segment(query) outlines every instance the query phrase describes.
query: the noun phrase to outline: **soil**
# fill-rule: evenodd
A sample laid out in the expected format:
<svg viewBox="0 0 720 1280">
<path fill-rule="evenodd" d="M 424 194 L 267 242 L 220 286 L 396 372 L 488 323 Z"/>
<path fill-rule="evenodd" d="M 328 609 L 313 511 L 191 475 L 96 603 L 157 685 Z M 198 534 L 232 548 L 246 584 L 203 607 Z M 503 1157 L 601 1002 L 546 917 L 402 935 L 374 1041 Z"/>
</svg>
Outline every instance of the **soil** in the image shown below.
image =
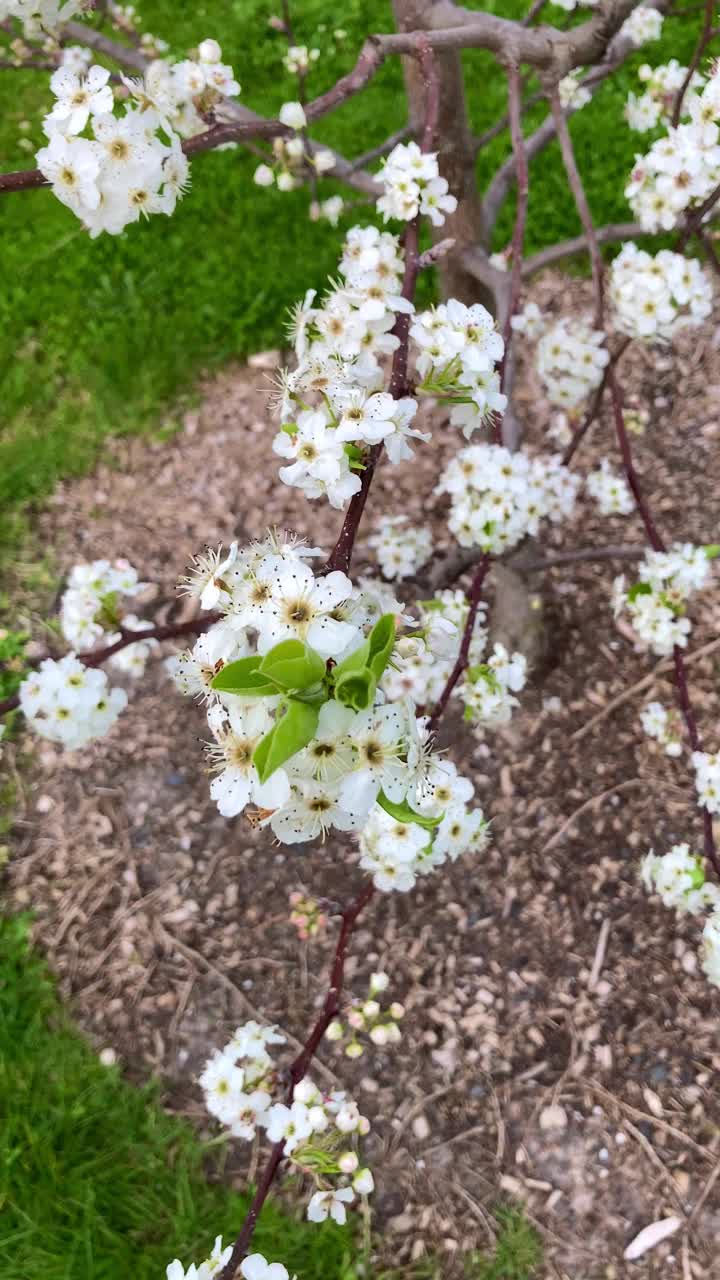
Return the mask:
<svg viewBox="0 0 720 1280">
<path fill-rule="evenodd" d="M 521 1202 L 545 1239 L 544 1276 L 572 1280 L 720 1277 L 720 1137 L 720 996 L 698 969 L 698 922 L 679 920 L 647 896 L 636 875 L 642 852 L 701 837 L 687 759 L 669 760 L 640 730 L 638 714 L 645 701 L 673 699 L 667 666 L 635 651 L 631 637 L 614 627 L 608 602 L 612 577 L 628 565 L 583 562 L 534 574 L 549 641 L 510 725 L 479 742 L 453 723 L 443 738 L 459 765 L 471 774 L 494 831 L 491 846 L 424 880 L 412 895 L 378 895 L 355 937 L 348 966 L 348 991 L 362 997 L 371 971 L 383 966 L 391 976 L 391 996 L 407 1006 L 402 1045 L 350 1062 L 324 1045 L 322 1076 L 339 1076 L 374 1121 L 367 1149 L 378 1184 L 374 1207 L 386 1260 L 397 1266 L 439 1252 L 444 1276 L 462 1275 L 461 1254 L 493 1240 L 493 1209 L 501 1198 Z M 201 710 L 176 696 L 161 662 L 153 662 L 116 730 L 87 753 L 67 757 L 40 743 L 31 772 L 21 775 L 14 850 L 5 886 L 10 909 L 33 906 L 36 938 L 46 950 L 78 1022 L 99 1049 L 113 1048 L 132 1079 L 161 1076 L 167 1104 L 211 1131 L 194 1078 L 206 1057 L 248 1015 L 278 1022 L 291 1039 L 304 1037 L 320 997 L 336 931 L 334 920 L 316 941 L 302 943 L 288 924 L 288 895 L 297 888 L 346 902 L 360 879 L 353 850 L 339 845 L 282 852 L 240 818 L 227 823 L 210 804 L 200 742 L 207 732 Z M 207 544 L 262 535 L 269 524 L 291 527 L 329 548 L 339 527 L 339 513 L 309 503 L 277 482 L 266 403 L 271 352 L 244 368 L 231 368 L 202 388 L 201 404 L 171 443 L 121 442 L 92 477 L 61 487 L 39 523 L 63 570 L 80 560 L 124 554 L 158 590 L 147 616 L 179 617 L 186 608 L 173 587 L 192 554 Z M 637 468 L 667 537 L 718 542 L 720 357 L 717 327 L 709 323 L 668 349 L 632 349 L 622 369 L 633 404 L 649 411 L 649 425 L 636 440 Z M 461 443 L 436 405 L 433 442 L 400 468 L 380 467 L 369 508 L 429 519 L 445 543 L 442 502 L 431 494 L 439 466 Z M 710 750 L 717 748 L 720 607 L 708 594 L 696 607 L 690 647 L 692 688 Z M 542 550 L 643 541 L 635 517 L 603 518 L 584 496 L 573 524 L 542 532 Z M 542 444 L 551 414 L 532 369 L 522 367 L 517 401 L 531 449 Z M 549 273 L 532 291 L 543 307 L 590 309 L 588 285 Z M 687 1228 L 633 1264 L 622 1262 L 624 1248 L 643 1226 L 677 1213 Z M 602 417 L 576 459 L 583 469 L 614 453 L 611 422 Z M 257 1152 L 240 1147 L 234 1169 L 239 1182 L 256 1168 Z"/>
</svg>

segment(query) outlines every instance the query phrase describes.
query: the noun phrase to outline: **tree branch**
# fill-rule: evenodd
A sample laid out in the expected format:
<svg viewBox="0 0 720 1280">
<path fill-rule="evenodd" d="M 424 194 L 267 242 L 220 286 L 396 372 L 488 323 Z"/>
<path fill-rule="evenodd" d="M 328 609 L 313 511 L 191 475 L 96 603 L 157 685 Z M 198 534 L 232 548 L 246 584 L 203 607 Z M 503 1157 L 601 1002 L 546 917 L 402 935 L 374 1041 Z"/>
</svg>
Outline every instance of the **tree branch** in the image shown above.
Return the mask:
<svg viewBox="0 0 720 1280">
<path fill-rule="evenodd" d="M 700 34 L 684 79 L 675 99 L 672 116 L 672 126 L 677 127 L 680 121 L 684 99 L 689 88 L 693 77 L 698 68 L 704 52 L 713 37 L 713 28 L 715 4 L 715 0 L 705 0 L 704 20 L 701 29 Z"/>
<path fill-rule="evenodd" d="M 549 246 L 524 260 L 522 271 L 524 280 L 561 260 L 582 252 L 587 252 L 590 246 L 585 234 Z M 624 240 L 634 239 L 638 236 L 648 234 L 639 223 L 630 222 L 607 225 L 597 229 L 596 236 L 599 243 L 606 243 Z"/>
<path fill-rule="evenodd" d="M 300 1052 L 290 1066 L 286 1105 L 292 1104 L 294 1088 L 305 1076 L 330 1023 L 339 1011 L 348 945 L 359 916 L 374 894 L 373 881 L 368 880 L 361 892 L 342 913 L 342 922 L 331 969 L 329 984 L 321 1012 Z M 273 1146 L 257 1187 L 254 1197 L 233 1248 L 231 1256 L 219 1276 L 219 1280 L 232 1280 L 240 1263 L 246 1255 L 260 1213 L 284 1157 L 284 1140 Z"/>
<path fill-rule="evenodd" d="M 482 595 L 483 584 L 491 562 L 490 554 L 486 552 L 478 562 L 472 581 L 468 598 L 469 607 L 458 656 L 428 723 L 429 732 L 435 732 L 441 719 L 444 714 L 451 695 L 466 669 L 468 664 L 471 643 Z"/>
</svg>

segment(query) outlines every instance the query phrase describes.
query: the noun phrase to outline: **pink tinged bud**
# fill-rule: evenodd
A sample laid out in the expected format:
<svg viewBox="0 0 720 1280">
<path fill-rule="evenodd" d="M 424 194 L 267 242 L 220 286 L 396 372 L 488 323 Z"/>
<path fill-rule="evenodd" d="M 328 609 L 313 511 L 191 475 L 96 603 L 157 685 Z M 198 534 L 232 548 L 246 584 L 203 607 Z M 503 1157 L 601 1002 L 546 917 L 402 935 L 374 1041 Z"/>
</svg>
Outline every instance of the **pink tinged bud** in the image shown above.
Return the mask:
<svg viewBox="0 0 720 1280">
<path fill-rule="evenodd" d="M 379 1025 L 372 1028 L 369 1034 L 373 1043 L 378 1046 L 383 1046 L 388 1043 L 388 1030 L 384 1025 Z"/>
<path fill-rule="evenodd" d="M 348 1013 L 348 1024 L 354 1029 L 362 1029 L 364 1026 L 365 1020 L 360 1010 L 354 1009 Z"/>
<path fill-rule="evenodd" d="M 370 1123 L 367 1117 L 361 1116 L 359 1120 L 358 1127 L 358 1132 L 363 1136 L 367 1135 L 370 1130 Z"/>
<path fill-rule="evenodd" d="M 394 1019 L 402 1019 L 405 1013 L 405 1007 L 399 1002 L 393 1002 L 390 1006 L 389 1012 Z"/>
<path fill-rule="evenodd" d="M 358 1157 L 353 1151 L 348 1151 L 341 1154 L 338 1160 L 338 1166 L 341 1172 L 348 1175 L 353 1173 L 357 1170 L 359 1163 Z"/>
<path fill-rule="evenodd" d="M 377 1017 L 380 1012 L 380 1006 L 378 1002 L 373 1000 L 367 1000 L 362 1007 L 362 1013 L 366 1019 L 372 1019 Z"/>
</svg>

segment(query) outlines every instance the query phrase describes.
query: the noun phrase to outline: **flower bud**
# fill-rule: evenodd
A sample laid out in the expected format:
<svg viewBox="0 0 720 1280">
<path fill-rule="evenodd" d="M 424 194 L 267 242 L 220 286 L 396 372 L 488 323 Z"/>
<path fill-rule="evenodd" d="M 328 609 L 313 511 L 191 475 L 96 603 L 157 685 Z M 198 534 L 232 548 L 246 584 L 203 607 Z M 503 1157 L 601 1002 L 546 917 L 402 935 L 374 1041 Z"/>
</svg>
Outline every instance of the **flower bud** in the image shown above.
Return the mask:
<svg viewBox="0 0 720 1280">
<path fill-rule="evenodd" d="M 390 1006 L 389 1012 L 392 1017 L 397 1020 L 402 1019 L 405 1013 L 405 1007 L 399 1002 L 393 1002 Z"/>
<path fill-rule="evenodd" d="M 362 1007 L 362 1013 L 366 1019 L 374 1019 L 380 1014 L 380 1006 L 378 1002 L 374 1000 L 367 1000 Z"/>
<path fill-rule="evenodd" d="M 318 173 L 325 173 L 335 167 L 335 157 L 332 151 L 326 150 L 318 150 L 313 157 L 313 162 Z"/>
<path fill-rule="evenodd" d="M 365 1136 L 370 1130 L 370 1123 L 367 1117 L 360 1115 L 357 1129 L 361 1136 Z"/>
<path fill-rule="evenodd" d="M 274 181 L 274 172 L 269 166 L 262 164 L 256 168 L 254 175 L 254 181 L 258 186 L 267 187 L 272 185 Z"/>
<path fill-rule="evenodd" d="M 363 1168 L 357 1173 L 352 1182 L 353 1189 L 361 1195 L 369 1195 L 374 1189 L 374 1179 L 370 1168 Z"/>
<path fill-rule="evenodd" d="M 342 1039 L 344 1035 L 344 1029 L 342 1023 L 336 1020 L 329 1024 L 326 1033 L 326 1038 L 332 1042 L 336 1042 Z"/>
<path fill-rule="evenodd" d="M 364 1051 L 360 1043 L 356 1041 L 352 1041 L 345 1049 L 345 1055 L 353 1060 L 363 1055 Z"/>
<path fill-rule="evenodd" d="M 277 176 L 277 185 L 279 190 L 286 192 L 294 190 L 297 185 L 296 181 L 292 174 L 288 171 L 284 170 Z"/>
<path fill-rule="evenodd" d="M 351 1151 L 346 1151 L 339 1156 L 338 1161 L 338 1166 L 341 1172 L 348 1175 L 353 1173 L 357 1170 L 359 1163 L 358 1155 Z"/>
<path fill-rule="evenodd" d="M 348 1022 L 349 1026 L 356 1030 L 364 1028 L 364 1020 L 363 1013 L 358 1009 L 351 1009 L 348 1015 Z"/>
<path fill-rule="evenodd" d="M 371 995 L 375 995 L 384 992 L 389 985 L 389 976 L 383 972 L 371 973 L 369 988 Z"/>
<path fill-rule="evenodd" d="M 293 1100 L 304 1103 L 309 1106 L 315 1106 L 321 1099 L 320 1092 L 314 1083 L 308 1079 L 303 1079 L 296 1084 L 293 1091 Z"/>
<path fill-rule="evenodd" d="M 220 61 L 222 56 L 222 49 L 218 42 L 214 39 L 208 38 L 201 42 L 198 49 L 198 53 L 200 61 L 206 63 L 216 63 Z"/>
<path fill-rule="evenodd" d="M 295 130 L 299 130 L 305 127 L 307 122 L 304 110 L 300 102 L 287 102 L 280 108 L 279 119 L 281 123 Z"/>
<path fill-rule="evenodd" d="M 379 1046 L 383 1046 L 388 1043 L 387 1027 L 381 1024 L 379 1024 L 371 1029 L 369 1033 L 370 1038 L 375 1045 Z"/>
</svg>

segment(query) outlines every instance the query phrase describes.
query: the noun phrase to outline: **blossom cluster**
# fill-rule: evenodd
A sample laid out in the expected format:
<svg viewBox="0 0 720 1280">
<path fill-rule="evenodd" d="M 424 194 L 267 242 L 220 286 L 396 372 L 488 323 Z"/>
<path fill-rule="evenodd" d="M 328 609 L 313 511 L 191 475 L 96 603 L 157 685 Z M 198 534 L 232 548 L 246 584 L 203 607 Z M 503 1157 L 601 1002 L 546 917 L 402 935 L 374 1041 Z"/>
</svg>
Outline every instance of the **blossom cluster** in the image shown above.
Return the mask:
<svg viewBox="0 0 720 1280">
<path fill-rule="evenodd" d="M 652 67 L 645 63 L 638 69 L 638 76 L 644 86 L 643 94 L 629 93 L 624 112 L 629 127 L 637 132 L 647 132 L 662 124 L 670 124 L 677 97 L 685 82 L 688 69 L 680 64 L 676 59 L 670 59 L 667 63 Z M 699 90 L 706 81 L 698 72 L 693 72 L 688 88 L 692 92 Z M 683 100 L 684 115 L 688 110 L 688 102 Z"/>
<path fill-rule="evenodd" d="M 602 382 L 603 372 L 609 361 L 609 354 L 604 346 L 605 336 L 603 331 L 594 329 L 587 319 L 574 318 L 571 325 L 565 318 L 550 324 L 536 303 L 530 302 L 512 318 L 512 328 L 537 343 L 536 362 L 538 371 L 550 403 L 569 412 L 577 409 Z"/>
<path fill-rule="evenodd" d="M 469 666 L 458 693 L 465 703 L 465 719 L 491 728 L 507 723 L 511 717 L 513 708 L 519 704 L 514 694 L 522 689 L 526 682 L 526 657 L 520 653 L 509 654 L 502 644 L 496 643 L 492 654 L 487 661 Z"/>
<path fill-rule="evenodd" d="M 110 688 L 107 675 L 102 670 L 86 667 L 72 651 L 59 660 L 45 659 L 37 670 L 25 678 L 19 689 L 20 706 L 30 727 L 40 736 L 60 744 L 67 750 L 78 750 L 90 741 L 107 733 L 127 703 L 127 694 L 122 688 Z"/>
<path fill-rule="evenodd" d="M 560 462 L 556 455 L 531 458 L 523 451 L 512 453 L 501 445 L 477 444 L 460 451 L 444 470 L 435 492 L 450 494 L 449 527 L 462 546 L 478 546 L 485 552 L 500 554 L 513 548 L 527 535 L 536 535 L 543 517 L 557 523 L 571 515 L 580 483 L 579 478 Z"/>
<path fill-rule="evenodd" d="M 696 260 L 668 250 L 662 250 L 653 256 L 631 243 L 626 243 L 611 265 L 609 290 L 615 313 L 615 323 L 618 330 L 633 338 L 669 342 L 680 329 L 700 325 L 712 311 L 712 286 L 707 274 Z"/>
<path fill-rule="evenodd" d="M 565 76 L 558 82 L 558 92 L 560 103 L 563 109 L 569 111 L 577 111 L 589 103 L 592 98 L 592 91 L 580 82 L 583 74 L 582 69 L 576 69 Z"/>
<path fill-rule="evenodd" d="M 362 1168 L 356 1151 L 350 1146 L 369 1131 L 369 1122 L 343 1091 L 324 1093 L 306 1076 L 293 1086 L 290 1098 L 284 1102 L 273 1100 L 282 1083 L 268 1048 L 286 1043 L 275 1027 L 264 1027 L 253 1020 L 238 1028 L 226 1046 L 209 1059 L 199 1079 L 208 1111 L 236 1137 L 250 1142 L 261 1129 L 272 1143 L 284 1143 L 284 1154 L 296 1168 L 312 1177 L 317 1188 L 308 1204 L 307 1219 L 318 1223 L 329 1217 L 342 1225 L 346 1220 L 346 1206 L 355 1202 L 356 1194 L 369 1195 L 374 1185 L 370 1169 Z"/>
<path fill-rule="evenodd" d="M 194 103 L 201 102 L 208 108 L 221 96 L 240 93 L 231 68 L 220 62 L 221 49 L 215 40 L 202 41 L 197 61 L 187 60 L 172 65 L 161 59 L 150 64 L 143 82 L 124 79 L 127 95 L 122 116 L 114 114 L 115 101 L 108 70 L 98 65 L 74 70 L 66 64 L 53 73 L 49 84 L 56 100 L 43 125 L 49 143 L 37 152 L 36 161 L 58 199 L 76 214 L 93 238 L 103 232 L 119 234 L 125 227 L 150 214 L 172 214 L 189 181 L 189 165 L 181 144 L 181 135 L 187 136 L 205 127 Z"/>
<path fill-rule="evenodd" d="M 508 398 L 500 391 L 500 378 L 496 366 L 503 356 L 504 343 L 492 316 L 480 303 L 468 306 L 455 299 L 451 300 L 418 314 L 410 327 L 410 336 L 418 347 L 416 366 L 420 380 L 419 390 L 438 397 L 452 405 L 450 417 L 452 425 L 461 427 L 467 439 L 491 416 L 504 413 Z"/>
<path fill-rule="evenodd" d="M 175 678 L 183 691 L 202 695 L 208 702 L 208 724 L 215 740 L 208 751 L 216 773 L 210 792 L 223 816 L 231 817 L 254 805 L 259 823 L 269 826 L 278 841 L 291 844 L 323 837 L 329 830 L 358 831 L 369 822 L 383 823 L 376 806 L 400 823 L 421 829 L 427 844 L 427 797 L 441 763 L 409 696 L 390 702 L 379 685 L 395 654 L 397 621 L 402 607 L 391 598 L 393 610 L 378 617 L 378 598 L 371 587 L 356 588 L 345 574 L 337 570 L 316 577 L 306 560 L 319 552 L 299 542 L 273 535 L 266 542 L 199 559 L 190 587 L 205 608 L 219 608 L 224 616 L 175 662 Z M 442 815 L 432 812 L 430 825 L 443 832 Z M 387 592 L 381 588 L 380 601 L 388 603 Z"/>
<path fill-rule="evenodd" d="M 423 601 L 418 605 L 419 620 L 411 635 L 400 638 L 393 657 L 393 665 L 386 668 L 381 687 L 391 700 L 409 696 L 416 705 L 430 707 L 438 701 L 458 657 L 462 638 L 468 617 L 469 607 L 465 592 L 446 588 L 430 600 Z M 481 604 L 477 610 L 469 649 L 468 660 L 471 666 L 481 661 L 487 644 L 487 632 L 485 628 L 485 607 Z"/>
<path fill-rule="evenodd" d="M 669 656 L 675 646 L 686 647 L 692 624 L 686 615 L 686 602 L 692 593 L 703 588 L 709 579 L 711 568 L 710 561 L 717 555 L 719 548 L 698 546 L 686 543 L 674 545 L 669 552 L 648 551 L 640 565 L 638 580 L 628 587 L 624 575 L 617 577 L 613 585 L 613 609 L 616 618 L 626 613 L 640 643 L 659 656 Z"/>
<path fill-rule="evenodd" d="M 301 941 L 306 941 L 317 936 L 324 928 L 327 923 L 328 917 L 321 909 L 317 901 L 298 890 L 291 892 L 289 900 L 291 908 L 289 919 L 297 930 L 298 936 Z"/>
<path fill-rule="evenodd" d="M 646 43 L 659 39 L 661 34 L 664 18 L 662 13 L 657 9 L 642 5 L 638 5 L 630 14 L 620 29 L 619 38 L 625 37 L 638 47 Z"/>
<path fill-rule="evenodd" d="M 698 915 L 710 911 L 703 928 L 701 946 L 701 965 L 709 981 L 720 987 L 720 889 L 716 884 L 706 881 L 703 859 L 690 852 L 689 844 L 677 844 L 664 856 L 658 857 L 651 850 L 641 863 L 641 875 L 646 888 L 659 894 L 664 905 L 682 914 Z"/>
<path fill-rule="evenodd" d="M 393 331 L 396 312 L 412 313 L 412 305 L 401 296 L 402 255 L 397 237 L 371 226 L 348 231 L 340 264 L 342 283 L 329 292 L 318 307 L 311 290 L 294 313 L 291 329 L 297 360 L 296 369 L 282 372 L 277 398 L 282 428 L 272 443 L 274 451 L 289 462 L 279 472 L 282 482 L 298 488 L 309 498 L 326 497 L 331 505 L 342 508 L 361 487 L 361 471 L 366 448 L 383 442 L 392 463 L 412 455 L 408 443 L 410 438 L 430 439 L 412 426 L 418 403 L 410 397 L 395 399 L 383 390 L 382 357 L 393 353 L 400 343 Z"/>
<path fill-rule="evenodd" d="M 432 537 L 428 526 L 411 524 L 407 516 L 402 515 L 394 517 L 383 517 L 378 525 L 377 531 L 367 539 L 368 545 L 375 553 L 382 573 L 386 579 L 401 579 L 413 576 L 428 560 L 432 553 Z"/>
<path fill-rule="evenodd" d="M 422 821 L 408 822 L 402 813 L 375 806 L 360 834 L 360 866 L 371 873 L 374 885 L 383 892 L 411 890 L 419 877 L 426 875 L 449 860 L 454 861 L 466 851 L 479 852 L 486 846 L 488 825 L 480 809 L 468 807 L 474 792 L 473 783 L 460 775 L 452 762 L 437 756 L 424 779 L 416 788 L 415 806 L 422 816 Z"/>
<path fill-rule="evenodd" d="M 614 472 L 607 458 L 602 458 L 598 469 L 590 471 L 586 478 L 586 487 L 589 494 L 596 502 L 602 515 L 629 514 L 634 510 L 634 499 L 624 477 Z"/>
<path fill-rule="evenodd" d="M 643 730 L 647 736 L 658 741 L 668 756 L 676 757 L 682 754 L 682 744 L 679 734 L 676 714 L 667 710 L 661 703 L 655 701 L 648 704 L 641 713 L 640 718 Z"/>
<path fill-rule="evenodd" d="M 713 814 L 720 814 L 720 755 L 697 751 L 692 754 L 692 761 L 695 772 L 695 780 L 699 804 Z"/>
<path fill-rule="evenodd" d="M 686 94 L 683 104 L 684 113 L 688 118 L 675 127 L 669 126 L 665 135 L 653 144 L 644 156 L 637 156 L 625 193 L 635 216 L 645 231 L 672 230 L 685 212 L 703 201 L 714 189 L 720 180 L 720 70 L 716 67 L 702 87 Z"/>
<path fill-rule="evenodd" d="M 377 208 L 386 221 L 393 219 L 409 221 L 421 214 L 427 216 L 435 227 L 443 225 L 446 213 L 453 213 L 457 206 L 457 199 L 448 192 L 448 181 L 439 175 L 437 155 L 431 152 L 423 152 L 416 142 L 399 143 L 384 160 L 378 177 L 384 191 L 377 203 Z"/>
<path fill-rule="evenodd" d="M 116 627 L 119 621 L 118 605 L 121 598 L 136 596 L 146 585 L 140 582 L 137 570 L 124 559 L 112 561 L 102 560 L 77 564 L 71 570 L 61 603 L 60 616 L 62 633 L 69 645 L 79 652 L 90 650 L 111 631 Z"/>
<path fill-rule="evenodd" d="M 338 1017 L 331 1022 L 326 1033 L 327 1039 L 334 1043 L 345 1042 L 344 1055 L 354 1060 L 364 1055 L 364 1047 L 359 1036 L 366 1036 L 376 1048 L 398 1043 L 402 1038 L 398 1023 L 404 1016 L 404 1006 L 393 1000 L 386 1009 L 376 997 L 386 992 L 389 985 L 389 977 L 384 971 L 371 974 L 367 997 L 353 1002 L 345 1014 L 346 1025 Z"/>
<path fill-rule="evenodd" d="M 0 0 L 0 22 L 16 19 L 22 24 L 23 32 L 28 39 L 38 40 L 43 38 L 49 33 L 56 33 L 60 27 L 79 13 L 85 6 L 84 0 Z"/>
</svg>

